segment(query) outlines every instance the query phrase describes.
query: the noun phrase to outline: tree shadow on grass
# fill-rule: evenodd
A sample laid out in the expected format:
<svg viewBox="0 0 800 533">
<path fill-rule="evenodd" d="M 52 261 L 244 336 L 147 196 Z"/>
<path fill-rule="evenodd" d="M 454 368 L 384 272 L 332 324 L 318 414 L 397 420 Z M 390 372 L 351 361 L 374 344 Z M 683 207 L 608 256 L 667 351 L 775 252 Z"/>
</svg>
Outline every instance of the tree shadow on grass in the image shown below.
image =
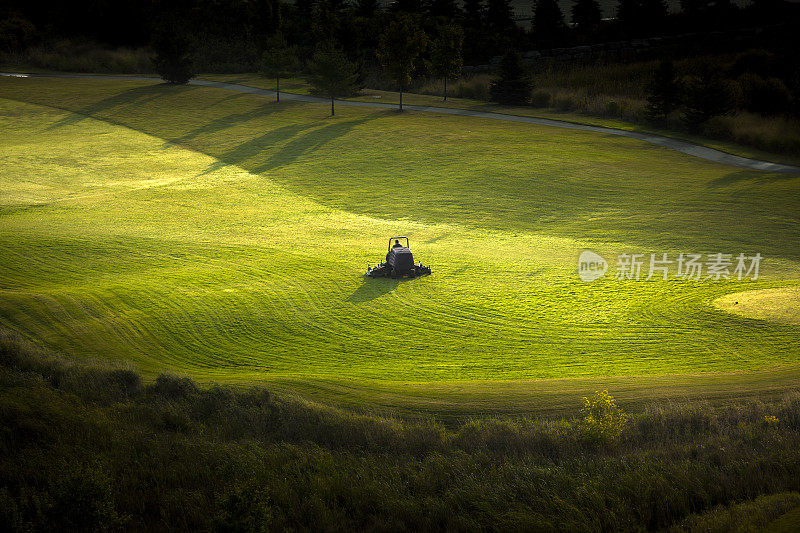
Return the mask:
<svg viewBox="0 0 800 533">
<path fill-rule="evenodd" d="M 216 156 L 218 160 L 207 167 L 200 175 L 209 173 L 229 165 L 236 165 L 250 172 L 258 174 L 292 163 L 302 156 L 312 153 L 332 141 L 346 134 L 355 127 L 374 119 L 379 114 L 373 114 L 360 119 L 337 122 L 318 128 L 318 123 L 294 124 L 281 127 L 246 141 L 228 151 Z M 286 141 L 290 141 L 280 148 L 274 147 Z M 299 136 L 302 131 L 316 128 Z"/>
<path fill-rule="evenodd" d="M 730 173 L 711 181 L 707 185 L 708 188 L 716 188 L 728 186 L 750 181 L 753 184 L 763 184 L 789 180 L 794 179 L 800 179 L 800 175 L 785 173 L 779 173 L 749 170 L 743 170 Z"/>
<path fill-rule="evenodd" d="M 202 176 L 228 166 L 235 165 L 251 172 L 257 172 L 255 162 L 261 154 L 270 149 L 275 145 L 293 137 L 305 130 L 311 128 L 313 124 L 293 124 L 278 128 L 244 142 L 232 149 L 217 156 L 217 161 L 212 163 L 198 175 Z"/>
<path fill-rule="evenodd" d="M 260 173 L 287 165 L 306 155 L 314 152 L 330 142 L 345 135 L 357 126 L 364 124 L 377 118 L 384 113 L 374 113 L 360 119 L 336 122 L 307 133 L 302 136 L 292 140 L 279 150 L 271 155 L 266 162 L 257 166 L 253 171 Z"/>
<path fill-rule="evenodd" d="M 391 292 L 400 284 L 401 279 L 383 278 L 374 278 L 364 277 L 362 285 L 357 288 L 355 292 L 348 297 L 347 301 L 354 303 L 364 303 L 374 300 Z"/>
<path fill-rule="evenodd" d="M 215 119 L 210 122 L 192 130 L 178 138 L 171 139 L 165 143 L 165 146 L 184 143 L 192 140 L 201 135 L 214 134 L 253 119 L 265 117 L 271 114 L 281 112 L 298 103 L 290 101 L 278 103 L 273 101 L 259 106 L 253 109 L 240 113 L 236 113 Z M 247 96 L 244 93 L 237 96 Z"/>
<path fill-rule="evenodd" d="M 195 87 L 163 83 L 159 84 L 136 87 L 129 89 L 83 107 L 71 113 L 48 127 L 48 131 L 77 123 L 87 118 L 94 117 L 100 113 L 119 106 L 135 103 L 140 105 L 164 96 L 169 96 L 198 89 Z"/>
</svg>

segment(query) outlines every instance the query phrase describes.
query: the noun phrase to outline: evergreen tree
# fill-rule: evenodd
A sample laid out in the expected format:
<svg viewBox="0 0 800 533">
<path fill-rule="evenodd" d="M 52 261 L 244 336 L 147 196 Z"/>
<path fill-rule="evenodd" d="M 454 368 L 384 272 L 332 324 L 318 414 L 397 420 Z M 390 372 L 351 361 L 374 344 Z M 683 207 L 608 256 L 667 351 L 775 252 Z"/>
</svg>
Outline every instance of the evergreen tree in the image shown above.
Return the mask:
<svg viewBox="0 0 800 533">
<path fill-rule="evenodd" d="M 357 0 L 355 7 L 355 13 L 359 16 L 369 18 L 374 17 L 378 10 L 379 4 L 377 0 Z"/>
<path fill-rule="evenodd" d="M 696 129 L 711 118 L 728 114 L 733 109 L 734 101 L 730 85 L 712 65 L 703 65 L 696 75 L 688 77 L 685 84 L 684 105 L 685 110 L 683 116 L 684 121 L 690 129 Z"/>
<path fill-rule="evenodd" d="M 619 0 L 616 12 L 616 18 L 624 28 L 633 27 L 639 22 L 640 13 L 638 0 Z"/>
<path fill-rule="evenodd" d="M 391 5 L 391 12 L 399 12 L 415 14 L 419 14 L 423 12 L 424 8 L 422 0 L 395 0 Z"/>
<path fill-rule="evenodd" d="M 463 52 L 465 60 L 468 64 L 475 64 L 483 60 L 488 51 L 485 44 L 487 40 L 486 36 L 485 19 L 486 14 L 483 0 L 464 0 L 463 7 L 463 25 L 465 32 L 465 36 L 463 48 Z"/>
<path fill-rule="evenodd" d="M 600 24 L 602 17 L 602 12 L 599 4 L 597 0 L 576 0 L 571 9 L 572 22 L 581 30 L 590 29 Z"/>
<path fill-rule="evenodd" d="M 535 0 L 532 24 L 533 37 L 541 44 L 553 45 L 560 39 L 563 34 L 565 28 L 565 24 L 563 14 L 558 4 L 557 0 Z"/>
<path fill-rule="evenodd" d="M 295 0 L 294 4 L 300 19 L 304 21 L 310 21 L 313 15 L 315 8 L 316 4 L 316 0 Z"/>
<path fill-rule="evenodd" d="M 635 35 L 646 34 L 660 31 L 662 29 L 668 13 L 667 6 L 665 0 L 620 0 L 617 9 L 617 17 L 621 24 L 624 31 L 630 35 Z"/>
<path fill-rule="evenodd" d="M 460 10 L 457 4 L 456 0 L 426 0 L 427 11 L 433 18 L 443 18 L 449 21 L 453 20 L 460 14 Z"/>
<path fill-rule="evenodd" d="M 281 34 L 279 32 L 267 42 L 267 46 L 262 58 L 261 72 L 268 77 L 275 78 L 276 82 L 276 100 L 280 103 L 280 78 L 289 76 L 298 70 L 299 66 L 296 47 L 287 45 Z"/>
<path fill-rule="evenodd" d="M 194 75 L 192 51 L 193 51 L 193 42 L 186 31 L 178 23 L 164 22 L 154 32 L 152 47 L 155 52 L 154 65 L 157 73 L 166 81 L 172 84 L 186 84 Z"/>
<path fill-rule="evenodd" d="M 513 18 L 514 12 L 509 0 L 488 0 L 486 11 L 486 22 L 490 31 L 499 33 L 507 31 L 515 25 Z"/>
<path fill-rule="evenodd" d="M 357 81 L 358 75 L 355 65 L 349 61 L 342 51 L 332 46 L 328 46 L 316 52 L 307 67 L 309 73 L 308 80 L 315 93 L 329 97 L 331 104 L 331 116 L 335 115 L 334 101 L 336 97 L 342 97 L 349 96 L 358 89 Z"/>
<path fill-rule="evenodd" d="M 480 26 L 485 15 L 485 7 L 482 0 L 464 0 L 463 5 L 463 10 L 465 26 L 469 28 L 476 28 Z"/>
<path fill-rule="evenodd" d="M 418 25 L 414 18 L 407 14 L 400 14 L 388 27 L 380 39 L 378 57 L 383 66 L 390 74 L 398 84 L 400 96 L 400 108 L 402 112 L 402 95 L 405 88 L 410 82 L 416 65 L 416 61 L 425 49 L 427 42 L 427 38 L 424 32 Z"/>
<path fill-rule="evenodd" d="M 443 97 L 443 101 L 446 101 L 447 95 L 447 81 L 458 77 L 463 66 L 462 49 L 464 34 L 460 26 L 450 24 L 442 27 L 439 29 L 439 35 L 433 43 L 431 53 L 431 60 L 433 68 L 435 74 L 443 79 L 444 84 Z"/>
<path fill-rule="evenodd" d="M 529 102 L 532 85 L 530 78 L 523 68 L 520 54 L 514 50 L 510 50 L 503 56 L 498 73 L 498 79 L 491 84 L 490 91 L 492 100 L 508 105 L 524 105 Z"/>
<path fill-rule="evenodd" d="M 669 60 L 662 60 L 655 72 L 652 81 L 648 87 L 646 113 L 651 120 L 666 120 L 670 113 L 677 109 L 680 103 L 680 86 L 677 79 L 673 63 Z"/>
<path fill-rule="evenodd" d="M 662 32 L 669 11 L 665 0 L 639 0 L 639 4 L 641 24 L 644 31 L 651 34 Z"/>
<path fill-rule="evenodd" d="M 344 13 L 344 3 L 340 0 L 318 0 L 316 3 L 316 8 L 313 13 L 312 28 L 315 40 L 318 43 L 340 42 L 339 38 L 342 31 L 342 21 Z"/>
<path fill-rule="evenodd" d="M 248 18 L 250 22 L 250 26 L 254 39 L 259 45 L 263 44 L 266 46 L 267 36 L 273 34 L 280 29 L 282 20 L 281 7 L 281 2 L 278 0 L 254 0 L 248 4 L 249 11 Z"/>
</svg>

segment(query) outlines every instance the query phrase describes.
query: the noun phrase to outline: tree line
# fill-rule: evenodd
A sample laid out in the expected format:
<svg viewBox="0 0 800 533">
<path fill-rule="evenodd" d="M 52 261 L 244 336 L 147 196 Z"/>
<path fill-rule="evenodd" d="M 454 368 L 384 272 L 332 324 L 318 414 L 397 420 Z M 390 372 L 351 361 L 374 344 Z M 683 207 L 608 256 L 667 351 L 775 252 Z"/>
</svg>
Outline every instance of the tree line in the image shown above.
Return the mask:
<svg viewBox="0 0 800 533">
<path fill-rule="evenodd" d="M 209 70 L 209 57 L 214 57 L 213 65 L 234 65 L 248 71 L 256 70 L 276 80 L 276 91 L 280 100 L 280 79 L 303 74 L 317 93 L 330 98 L 333 114 L 335 98 L 349 96 L 368 84 L 376 74 L 400 93 L 400 101 L 414 78 L 433 77 L 443 80 L 443 99 L 447 98 L 447 81 L 459 78 L 464 64 L 481 64 L 502 55 L 490 93 L 491 99 L 504 104 L 523 105 L 530 103 L 532 84 L 530 73 L 522 63 L 520 51 L 691 31 L 733 28 L 797 20 L 797 10 L 782 0 L 758 0 L 744 9 L 727 0 L 681 0 L 679 12 L 670 14 L 664 0 L 619 0 L 614 19 L 604 19 L 598 0 L 574 0 L 569 13 L 564 14 L 556 0 L 534 0 L 529 30 L 517 25 L 510 0 L 396 0 L 384 7 L 375 0 L 297 0 L 292 4 L 274 0 L 152 0 L 148 2 L 117 2 L 110 0 L 81 0 L 68 4 L 49 0 L 8 1 L 0 11 L 0 47 L 10 51 L 33 41 L 36 34 L 83 36 L 117 44 L 150 44 L 156 52 L 154 65 L 163 78 L 175 83 L 185 83 L 199 69 Z M 790 61 L 787 72 L 763 74 L 764 66 L 739 72 L 734 86 L 711 68 L 667 82 L 666 66 L 656 72 L 650 95 L 647 114 L 655 121 L 662 120 L 677 108 L 685 108 L 686 124 L 698 124 L 725 113 L 744 100 L 743 107 L 761 113 L 781 112 L 793 106 L 792 90 L 798 84 L 797 61 Z"/>
<path fill-rule="evenodd" d="M 5 0 L 0 6 L 0 46 L 11 48 L 25 43 L 25 23 L 37 29 L 40 35 L 87 38 L 115 46 L 139 46 L 149 44 L 164 25 L 173 26 L 205 44 L 203 53 L 212 54 L 227 51 L 257 60 L 274 34 L 279 30 L 289 44 L 296 46 L 303 62 L 309 60 L 320 43 L 335 41 L 351 60 L 373 59 L 379 38 L 400 13 L 415 17 L 427 36 L 438 35 L 437 27 L 454 25 L 460 27 L 464 35 L 462 53 L 466 65 L 482 64 L 512 48 L 521 51 L 588 44 L 662 35 L 719 30 L 784 22 L 797 14 L 791 3 L 781 0 L 756 0 L 744 9 L 729 0 L 681 0 L 679 12 L 670 13 L 665 0 L 618 0 L 613 13 L 603 14 L 598 0 L 573 0 L 569 12 L 564 13 L 556 0 L 531 0 L 532 16 L 528 29 L 519 25 L 510 0 L 395 0 L 384 6 L 376 0 L 296 0 L 292 3 L 275 0 L 146 0 L 138 2 L 120 2 L 116 0 L 78 0 L 71 2 L 52 0 Z"/>
</svg>

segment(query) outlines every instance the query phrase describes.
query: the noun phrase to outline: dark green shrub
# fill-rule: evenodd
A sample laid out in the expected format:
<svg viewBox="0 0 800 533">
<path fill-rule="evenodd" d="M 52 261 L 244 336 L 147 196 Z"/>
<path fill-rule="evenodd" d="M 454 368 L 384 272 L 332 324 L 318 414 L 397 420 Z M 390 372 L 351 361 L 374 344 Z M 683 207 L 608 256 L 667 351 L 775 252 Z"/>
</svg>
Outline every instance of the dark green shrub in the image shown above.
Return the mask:
<svg viewBox="0 0 800 533">
<path fill-rule="evenodd" d="M 604 109 L 604 113 L 609 116 L 621 116 L 623 109 L 623 105 L 618 101 L 614 100 L 610 100 L 605 102 Z"/>
<path fill-rule="evenodd" d="M 532 83 L 528 74 L 523 68 L 520 54 L 514 50 L 510 50 L 503 57 L 501 61 L 498 73 L 498 79 L 493 82 L 490 87 L 490 91 L 492 100 L 505 105 L 525 105 L 529 102 L 532 88 Z"/>
<path fill-rule="evenodd" d="M 724 117 L 717 116 L 711 118 L 702 125 L 701 130 L 703 134 L 709 137 L 727 139 L 733 137 L 733 130 L 729 121 Z"/>
<path fill-rule="evenodd" d="M 94 531 L 108 529 L 120 523 L 120 518 L 115 510 L 111 480 L 99 463 L 88 464 L 68 463 L 51 489 L 52 505 L 48 511 L 48 518 L 51 526 L 62 531 Z"/>
<path fill-rule="evenodd" d="M 157 378 L 153 385 L 149 386 L 149 391 L 154 394 L 170 400 L 185 399 L 198 391 L 197 385 L 188 377 L 181 377 L 169 374 L 160 374 Z"/>
<path fill-rule="evenodd" d="M 12 16 L 0 22 L 0 51 L 4 51 L 13 52 L 21 50 L 27 47 L 32 43 L 36 33 L 36 29 L 34 25 L 26 19 L 16 16 Z"/>
<path fill-rule="evenodd" d="M 748 73 L 739 77 L 738 81 L 742 96 L 742 106 L 747 110 L 767 115 L 774 115 L 789 111 L 791 104 L 791 94 L 784 82 L 777 78 L 764 78 L 756 74 Z"/>
<path fill-rule="evenodd" d="M 18 503 L 9 493 L 6 488 L 0 488 L 0 531 L 23 531 L 23 522 Z"/>
<path fill-rule="evenodd" d="M 219 499 L 216 513 L 213 519 L 213 530 L 218 532 L 233 533 L 258 533 L 270 531 L 273 518 L 273 511 L 266 493 L 258 487 L 254 486 L 235 487 Z"/>
<path fill-rule="evenodd" d="M 139 396 L 143 390 L 141 377 L 136 371 L 124 369 L 115 369 L 107 373 L 107 381 L 109 389 L 123 398 L 133 398 Z"/>
<path fill-rule="evenodd" d="M 722 77 L 720 73 L 712 67 L 707 66 L 700 69 L 697 74 L 686 78 L 684 84 L 684 109 L 683 120 L 690 129 L 695 130 L 701 125 L 713 117 L 727 115 L 732 111 L 734 104 L 734 96 L 730 82 Z"/>
<path fill-rule="evenodd" d="M 736 78 L 746 73 L 750 73 L 767 78 L 777 76 L 784 70 L 785 66 L 775 54 L 762 49 L 751 49 L 738 56 L 728 72 L 729 77 Z"/>
<path fill-rule="evenodd" d="M 156 427 L 160 430 L 170 432 L 180 432 L 187 433 L 197 429 L 197 427 L 186 412 L 174 404 L 164 404 L 160 406 L 159 413 L 160 416 L 156 423 Z"/>
<path fill-rule="evenodd" d="M 779 411 L 777 414 L 780 423 L 784 424 L 796 431 L 800 431 L 800 392 L 795 391 L 785 396 L 781 402 Z"/>
<path fill-rule="evenodd" d="M 570 96 L 560 96 L 555 99 L 554 104 L 557 110 L 562 111 L 570 111 L 575 109 L 579 105 L 576 99 Z"/>
<path fill-rule="evenodd" d="M 549 107 L 552 99 L 550 92 L 539 90 L 532 93 L 530 102 L 532 107 L 543 108 Z"/>
</svg>

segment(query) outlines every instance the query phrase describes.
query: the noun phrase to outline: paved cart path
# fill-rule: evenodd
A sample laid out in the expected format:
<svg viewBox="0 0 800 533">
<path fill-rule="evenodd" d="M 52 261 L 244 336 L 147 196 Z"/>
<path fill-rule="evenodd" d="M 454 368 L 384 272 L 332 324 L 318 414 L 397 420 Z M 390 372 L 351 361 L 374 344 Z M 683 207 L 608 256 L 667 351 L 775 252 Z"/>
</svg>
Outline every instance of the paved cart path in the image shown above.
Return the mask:
<svg viewBox="0 0 800 533">
<path fill-rule="evenodd" d="M 416 111 L 474 117 L 555 127 L 614 135 L 637 139 L 714 162 L 755 170 L 795 174 L 800 174 L 800 167 L 746 158 L 678 139 L 654 134 L 581 124 L 557 120 L 443 107 L 412 105 L 405 105 L 404 109 Z M 18 77 L 86 78 L 108 80 L 153 81 L 162 82 L 162 78 L 137 76 L 47 74 L 0 73 L 0 76 Z M 210 87 L 245 93 L 275 97 L 275 91 L 230 83 L 198 79 L 189 80 L 190 85 Z M 397 109 L 399 105 L 390 103 L 336 100 L 336 105 L 356 107 Z M 330 100 L 325 98 L 281 92 L 281 97 L 287 100 L 329 104 Z"/>
</svg>

